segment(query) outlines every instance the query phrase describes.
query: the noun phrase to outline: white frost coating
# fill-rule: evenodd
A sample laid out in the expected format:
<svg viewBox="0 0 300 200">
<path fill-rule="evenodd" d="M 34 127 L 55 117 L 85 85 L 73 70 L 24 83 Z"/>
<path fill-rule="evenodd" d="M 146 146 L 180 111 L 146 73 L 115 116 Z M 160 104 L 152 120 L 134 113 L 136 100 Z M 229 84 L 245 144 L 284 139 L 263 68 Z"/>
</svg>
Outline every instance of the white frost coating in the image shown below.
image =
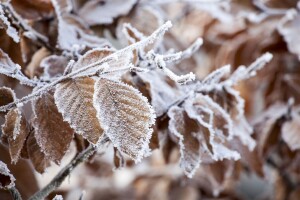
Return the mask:
<svg viewBox="0 0 300 200">
<path fill-rule="evenodd" d="M 230 159 L 236 159 L 240 158 L 238 152 L 228 149 L 224 144 L 231 139 L 234 134 L 232 127 L 232 123 L 231 118 L 229 122 L 227 117 L 227 123 L 228 123 L 227 127 L 229 132 L 229 136 L 225 137 L 222 132 L 222 131 L 217 129 L 213 123 L 213 119 L 216 112 L 211 109 L 217 109 L 219 112 L 220 106 L 215 103 L 211 103 L 212 100 L 207 96 L 201 95 L 203 94 L 198 94 L 196 99 L 190 98 L 185 102 L 184 106 L 187 113 L 189 117 L 198 121 L 200 125 L 208 129 L 210 134 L 209 141 L 213 149 L 212 154 L 208 154 L 212 157 L 212 159 L 217 161 L 225 158 Z M 210 115 L 208 122 L 203 120 L 203 116 L 202 118 L 201 113 Z M 222 150 L 224 152 L 218 152 Z M 225 113 L 221 111 L 221 113 Z"/>
<path fill-rule="evenodd" d="M 169 131 L 177 137 L 178 137 L 179 141 L 180 151 L 180 166 L 184 171 L 188 178 L 192 178 L 196 171 L 199 167 L 201 163 L 200 151 L 200 147 L 198 150 L 197 155 L 191 156 L 193 155 L 188 155 L 188 152 L 185 152 L 184 136 L 182 135 L 185 133 L 180 133 L 180 130 L 178 130 L 177 126 L 185 126 L 184 121 L 184 115 L 183 117 L 184 111 L 185 110 L 177 106 L 173 106 L 168 112 L 168 116 L 170 117 L 169 126 Z M 180 113 L 180 116 L 176 116 L 176 111 Z M 198 133 L 194 133 L 194 135 L 198 135 Z M 193 139 L 197 140 L 197 136 Z M 190 158 L 192 160 L 186 160 Z"/>
<path fill-rule="evenodd" d="M 214 148 L 214 152 L 213 159 L 217 161 L 218 160 L 228 159 L 239 160 L 241 157 L 239 153 L 237 151 L 231 150 L 225 146 L 218 143 L 214 141 L 213 140 L 212 145 Z"/>
<path fill-rule="evenodd" d="M 241 66 L 235 70 L 228 80 L 224 82 L 224 86 L 225 85 L 231 86 L 234 85 L 240 81 L 243 80 L 250 78 L 254 76 L 258 70 L 262 69 L 266 64 L 270 62 L 273 57 L 273 55 L 272 54 L 267 52 L 260 57 L 255 60 L 251 65 L 246 68 L 244 67 L 246 66 Z"/>
<path fill-rule="evenodd" d="M 18 31 L 13 27 L 11 25 L 4 13 L 2 6 L 0 6 L 0 19 L 6 26 L 6 32 L 14 41 L 14 42 L 18 43 L 20 42 L 20 38 L 18 34 Z"/>
<path fill-rule="evenodd" d="M 120 16 L 125 15 L 129 12 L 137 1 L 138 0 L 114 0 L 104 1 L 104 4 L 102 5 L 100 0 L 90 0 L 85 3 L 79 11 L 79 16 L 83 18 L 90 26 L 96 25 L 109 24 L 113 23 L 114 18 L 116 18 Z"/>
<path fill-rule="evenodd" d="M 82 49 L 87 46 L 92 47 L 107 46 L 111 46 L 107 40 L 93 35 L 87 34 L 85 31 L 86 27 L 84 23 L 76 16 L 69 13 L 70 8 L 70 4 L 67 0 L 63 0 L 59 1 L 55 0 L 51 0 L 55 10 L 57 16 L 58 22 L 58 44 L 62 49 L 67 50 L 71 52 L 76 52 L 80 49 Z"/>
<path fill-rule="evenodd" d="M 48 91 L 54 87 L 60 82 L 73 77 L 73 76 L 77 76 L 81 73 L 92 68 L 97 65 L 103 64 L 103 63 L 113 59 L 113 58 L 121 56 L 125 54 L 126 52 L 135 50 L 136 49 L 143 47 L 150 44 L 154 42 L 158 39 L 162 37 L 165 33 L 172 25 L 170 21 L 168 21 L 160 27 L 149 36 L 142 40 L 138 42 L 128 46 L 96 62 L 70 73 L 70 74 L 60 77 L 62 78 L 57 79 L 49 84 L 45 85 L 35 92 L 31 93 L 31 94 L 24 97 L 19 100 L 4 106 L 0 106 L 0 112 L 2 112 L 6 111 L 12 107 L 14 107 L 16 103 L 25 103 L 35 98 L 37 98 L 43 93 Z M 1 72 L 1 69 L 0 72 L 6 75 L 11 76 L 10 73 L 5 72 Z M 0 60 L 0 67 L 2 67 L 3 66 L 2 60 Z M 31 85 L 36 86 L 35 82 Z M 7 60 L 11 60 L 5 58 L 5 63 Z M 6 55 L 5 53 L 1 51 L 1 53 Z M 6 63 L 3 65 L 6 67 L 7 67 Z M 27 79 L 31 82 L 33 80 Z"/>
<path fill-rule="evenodd" d="M 138 90 L 124 83 L 112 80 L 100 78 L 95 82 L 95 90 L 93 98 L 93 102 L 94 106 L 97 111 L 97 116 L 105 134 L 109 137 L 113 144 L 118 150 L 127 154 L 136 162 L 138 162 L 150 152 L 149 145 L 153 130 L 151 127 L 155 122 L 155 116 L 153 108 L 148 102 L 147 98 L 143 96 Z"/>
<path fill-rule="evenodd" d="M 57 195 L 51 200 L 63 200 L 63 197 L 61 195 Z"/>
<path fill-rule="evenodd" d="M 113 60 L 118 60 L 119 56 L 121 58 L 123 57 L 121 56 L 128 55 L 128 52 L 131 52 L 131 54 L 133 50 L 140 48 L 142 48 L 150 44 L 151 44 L 163 36 L 165 33 L 172 25 L 170 21 L 168 21 L 160 27 L 149 36 L 142 40 L 126 47 L 113 53 L 102 59 L 77 70 L 73 72 L 69 75 L 71 77 L 75 75 L 77 75 L 81 73 L 105 62 L 107 62 Z"/>
<path fill-rule="evenodd" d="M 230 65 L 226 65 L 214 71 L 208 75 L 206 76 L 204 80 L 198 83 L 197 87 L 197 91 L 210 91 L 216 88 L 216 85 L 221 81 L 221 77 L 222 78 L 230 73 Z"/>
<path fill-rule="evenodd" d="M 2 176 L 6 176 L 10 178 L 10 182 L 9 184 L 4 186 L 2 185 L 0 185 L 0 189 L 9 189 L 15 186 L 15 183 L 14 183 L 16 180 L 12 174 L 11 174 L 9 169 L 8 169 L 6 164 L 4 162 L 0 161 L 0 175 Z"/>
<path fill-rule="evenodd" d="M 144 34 L 139 31 L 135 28 L 129 23 L 124 23 L 122 28 L 122 32 L 128 40 L 132 43 L 138 42 L 135 40 L 137 39 L 132 38 L 127 30 L 127 29 L 134 33 L 135 37 L 136 37 L 140 40 L 144 39 L 145 38 Z"/>
<path fill-rule="evenodd" d="M 200 47 L 203 43 L 203 39 L 201 38 L 197 38 L 188 48 L 183 51 L 178 52 L 170 54 L 164 55 L 163 56 L 163 60 L 167 63 L 173 62 L 177 62 L 184 59 L 191 57 Z"/>
<path fill-rule="evenodd" d="M 233 122 L 230 117 L 230 116 L 220 105 L 213 101 L 210 97 L 205 95 L 199 94 L 198 99 L 199 97 L 201 98 L 211 107 L 215 109 L 219 112 L 226 121 L 227 123 L 228 135 L 228 140 L 230 140 L 232 139 L 234 134 L 233 133 Z"/>
<path fill-rule="evenodd" d="M 94 80 L 88 77 L 84 77 L 86 78 L 81 78 L 69 80 L 58 84 L 56 86 L 54 95 L 55 103 L 57 106 L 58 110 L 63 116 L 64 121 L 68 122 L 77 134 L 81 135 L 95 145 L 104 133 L 100 125 L 96 116 L 96 111 L 93 106 Z"/>
<path fill-rule="evenodd" d="M 184 84 L 191 81 L 195 80 L 195 73 L 194 75 L 191 71 L 189 74 L 181 75 L 179 75 L 179 76 L 174 73 L 166 67 L 166 63 L 165 63 L 163 55 L 156 55 L 155 58 L 155 62 L 158 68 L 162 70 L 166 75 L 176 82 L 182 84 Z"/>
</svg>

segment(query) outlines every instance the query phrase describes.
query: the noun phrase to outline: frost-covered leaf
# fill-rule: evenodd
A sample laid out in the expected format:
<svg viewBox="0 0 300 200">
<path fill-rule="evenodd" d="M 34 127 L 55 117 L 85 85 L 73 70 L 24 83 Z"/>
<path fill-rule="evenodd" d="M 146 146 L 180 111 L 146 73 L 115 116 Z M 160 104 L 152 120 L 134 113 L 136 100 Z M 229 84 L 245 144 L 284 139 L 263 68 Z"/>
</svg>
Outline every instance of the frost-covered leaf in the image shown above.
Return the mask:
<svg viewBox="0 0 300 200">
<path fill-rule="evenodd" d="M 176 107 L 174 106 L 169 110 L 168 115 L 170 118 L 169 125 L 169 129 L 172 134 L 179 138 L 180 152 L 181 153 L 180 164 L 181 167 L 187 175 L 188 177 L 192 177 L 202 161 L 209 155 L 207 147 L 205 144 L 205 139 L 206 141 L 209 133 L 204 129 L 200 129 L 197 122 L 193 119 L 189 118 L 189 117 L 183 108 Z"/>
<path fill-rule="evenodd" d="M 14 183 L 16 180 L 12 174 L 11 174 L 9 169 L 8 169 L 6 164 L 1 161 L 0 162 L 0 189 L 9 189 L 15 186 L 15 183 Z"/>
<path fill-rule="evenodd" d="M 29 129 L 27 125 L 27 121 L 18 108 L 9 111 L 5 118 L 5 122 L 2 128 L 3 135 L 1 136 L 3 137 L 7 140 L 9 151 L 12 163 L 16 164 L 19 158 L 24 145 L 27 137 L 29 133 Z"/>
<path fill-rule="evenodd" d="M 35 130 L 31 131 L 26 141 L 27 149 L 29 157 L 36 171 L 40 173 L 44 173 L 46 168 L 50 166 L 50 161 L 45 155 L 38 144 L 34 135 L 34 131 Z"/>
<path fill-rule="evenodd" d="M 212 158 L 215 160 L 231 159 L 236 160 L 240 158 L 239 153 L 233 150 L 229 149 L 229 141 L 234 137 L 233 128 L 233 122 L 230 117 L 228 113 L 219 105 L 215 102 L 208 96 L 200 94 L 197 94 L 195 99 L 191 98 L 187 99 L 184 105 L 187 113 L 189 117 L 198 121 L 201 126 L 206 127 L 209 131 L 209 142 L 211 146 L 212 152 Z"/>
<path fill-rule="evenodd" d="M 149 153 L 149 144 L 153 129 L 149 128 L 154 124 L 155 117 L 154 112 L 146 99 L 139 91 L 132 87 L 123 83 L 107 79 L 99 78 L 95 84 L 94 105 L 97 111 L 97 116 L 106 134 L 110 139 L 115 147 L 122 152 L 127 154 L 137 162 Z"/>
<path fill-rule="evenodd" d="M 71 6 L 67 0 L 63 0 L 59 1 L 55 0 L 52 0 L 53 6 L 54 6 L 58 21 L 58 44 L 62 49 L 67 50 L 73 52 L 77 48 L 78 50 L 83 49 L 86 47 L 94 48 L 98 47 L 111 46 L 106 39 L 100 38 L 91 34 L 91 32 L 80 19 L 74 15 L 70 14 Z"/>
<path fill-rule="evenodd" d="M 110 24 L 112 23 L 114 19 L 120 16 L 125 15 L 130 11 L 137 1 L 138 0 L 90 0 L 92 1 L 87 1 L 79 11 L 79 16 L 83 18 L 89 25 Z"/>
<path fill-rule="evenodd" d="M 105 62 L 101 62 L 101 60 L 106 58 L 108 56 L 115 52 L 115 50 L 106 48 L 94 48 L 94 49 L 87 52 L 70 68 L 72 68 L 72 72 L 76 73 L 76 71 L 79 71 L 86 67 L 88 67 L 88 69 L 84 71 L 79 73 L 79 76 L 87 75 L 86 76 L 108 73 L 108 76 L 112 77 L 112 72 L 117 79 L 120 75 L 119 74 L 113 72 L 118 72 L 119 69 L 122 75 L 123 74 L 121 69 L 126 69 L 127 72 L 129 69 L 129 67 L 127 69 L 126 66 L 131 66 L 130 65 L 132 58 L 132 52 L 130 51 L 124 52 L 123 54 L 119 55 L 118 54 L 113 57 L 109 59 Z M 75 77 L 77 76 L 73 76 L 73 78 Z"/>
<path fill-rule="evenodd" d="M 63 56 L 54 55 L 50 55 L 42 60 L 40 64 L 40 67 L 44 69 L 43 78 L 47 78 L 58 77 L 64 74 L 64 71 L 69 61 L 67 57 Z"/>
<path fill-rule="evenodd" d="M 30 86 L 34 86 L 37 84 L 32 80 L 28 79 L 21 71 L 21 66 L 13 62 L 7 54 L 0 49 L 0 74 L 3 74 L 10 77 L 15 78 L 19 80 L 21 84 L 25 84 Z"/>
<path fill-rule="evenodd" d="M 72 71 L 75 71 L 82 68 L 97 62 L 101 60 L 109 55 L 115 51 L 111 49 L 103 49 L 97 48 L 92 50 L 91 50 L 87 52 L 76 62 L 72 68 Z"/>
<path fill-rule="evenodd" d="M 40 67 L 41 61 L 45 58 L 50 55 L 50 52 L 45 48 L 41 48 L 35 52 L 32 57 L 30 62 L 27 66 L 25 72 L 30 78 L 34 78 L 35 76 L 39 77 L 41 69 Z"/>
<path fill-rule="evenodd" d="M 281 103 L 276 103 L 271 106 L 257 117 L 256 119 L 253 123 L 254 129 L 257 139 L 259 151 L 260 154 L 264 156 L 276 145 L 280 138 L 280 132 L 282 124 L 284 120 L 284 117 L 288 110 L 287 106 Z"/>
<path fill-rule="evenodd" d="M 5 87 L 0 87 L 0 106 L 1 106 L 5 105 L 14 101 L 16 97 L 15 98 L 15 94 L 13 90 L 9 88 Z"/>
<path fill-rule="evenodd" d="M 55 195 L 55 197 L 51 200 L 63 200 L 63 199 L 62 195 Z"/>
<path fill-rule="evenodd" d="M 75 130 L 75 133 L 79 134 L 95 145 L 103 134 L 103 131 L 96 116 L 96 111 L 93 106 L 94 80 L 88 77 L 82 77 L 84 78 L 70 79 L 58 84 L 56 87 L 54 96 L 57 107 L 59 112 L 63 114 L 63 119 L 69 123 L 71 127 Z"/>
<path fill-rule="evenodd" d="M 300 115 L 293 112 L 291 120 L 284 123 L 281 130 L 282 133 L 281 134 L 284 141 L 288 144 L 289 148 L 293 151 L 300 149 Z"/>
<path fill-rule="evenodd" d="M 180 90 L 178 84 L 177 84 L 161 72 L 156 70 L 154 71 L 150 71 L 146 73 L 138 73 L 138 75 L 141 79 L 144 85 L 140 87 L 146 88 L 149 92 L 151 100 L 151 104 L 153 107 L 157 116 L 161 116 L 162 115 L 166 112 L 170 105 L 178 100 L 183 96 L 184 96 L 184 91 Z M 140 90 L 143 88 L 139 88 Z"/>
<path fill-rule="evenodd" d="M 68 123 L 64 121 L 61 113 L 59 113 L 55 103 L 54 98 L 52 93 L 45 93 L 38 99 L 33 101 L 32 105 L 34 113 L 33 126 L 35 130 L 35 137 L 41 149 L 46 156 L 53 161 L 59 164 L 68 149 L 73 138 L 73 134 L 74 134 L 73 130 Z"/>
<path fill-rule="evenodd" d="M 5 13 L 3 9 L 2 5 L 0 5 L 0 26 L 1 24 L 0 29 L 2 25 L 4 25 L 6 30 L 7 35 L 8 35 L 15 41 L 13 42 L 19 43 L 20 41 L 20 39 L 18 31 L 12 26 L 11 27 L 11 23 L 10 23 L 5 15 Z"/>
<path fill-rule="evenodd" d="M 300 41 L 298 35 L 300 28 L 300 24 L 299 19 L 300 21 L 300 15 L 299 11 L 291 10 L 287 12 L 286 15 L 281 21 L 278 27 L 279 34 L 280 33 L 283 37 L 287 45 L 290 52 L 295 54 L 299 57 L 297 58 L 300 59 L 300 48 L 298 44 Z"/>
</svg>

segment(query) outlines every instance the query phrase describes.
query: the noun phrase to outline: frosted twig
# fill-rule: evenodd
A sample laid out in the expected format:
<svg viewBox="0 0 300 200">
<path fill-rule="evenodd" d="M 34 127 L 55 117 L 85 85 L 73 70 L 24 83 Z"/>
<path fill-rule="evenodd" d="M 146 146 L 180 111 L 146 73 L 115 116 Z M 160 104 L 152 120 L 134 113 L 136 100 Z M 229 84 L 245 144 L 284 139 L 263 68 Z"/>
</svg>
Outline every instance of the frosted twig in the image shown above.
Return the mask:
<svg viewBox="0 0 300 200">
<path fill-rule="evenodd" d="M 183 51 L 177 52 L 172 54 L 164 55 L 163 54 L 163 59 L 166 63 L 173 62 L 177 62 L 190 57 L 198 50 L 203 43 L 203 39 L 201 38 L 199 38 L 193 42 L 188 48 Z"/>
<path fill-rule="evenodd" d="M 50 90 L 56 85 L 61 82 L 74 77 L 79 77 L 83 76 L 82 73 L 85 76 L 91 76 L 99 72 L 100 69 L 103 68 L 103 64 L 110 61 L 115 60 L 119 57 L 120 57 L 128 51 L 132 51 L 136 49 L 141 46 L 145 46 L 152 43 L 157 39 L 163 36 L 164 34 L 172 25 L 170 21 L 168 21 L 163 25 L 146 38 L 138 42 L 128 46 L 109 55 L 99 61 L 93 63 L 87 66 L 81 68 L 64 76 L 61 77 L 46 85 L 45 85 L 38 90 L 16 101 L 6 105 L 0 107 L 0 112 L 4 112 L 14 107 L 18 104 L 22 104 L 27 102 L 34 98 L 41 96 L 39 95 Z M 91 73 L 83 73 L 88 71 L 89 69 Z M 96 66 L 97 70 L 90 70 L 94 68 L 95 68 Z"/>
<path fill-rule="evenodd" d="M 164 60 L 162 55 L 155 55 L 155 59 L 154 59 L 156 66 L 160 69 L 169 77 L 176 82 L 182 84 L 184 84 L 191 81 L 195 80 L 195 73 L 194 75 L 191 71 L 189 74 L 181 75 L 179 75 L 179 76 L 174 73 L 166 67 L 166 64 Z"/>
<path fill-rule="evenodd" d="M 7 3 L 1 3 L 1 7 L 2 6 L 4 11 L 7 12 L 14 23 L 14 24 L 24 31 L 27 34 L 24 34 L 25 36 L 34 41 L 35 41 L 41 45 L 52 51 L 56 50 L 55 49 L 49 45 L 48 38 L 45 36 L 41 34 L 36 31 L 25 22 L 19 14 L 17 14 L 9 2 Z"/>
<path fill-rule="evenodd" d="M 22 198 L 17 188 L 15 187 L 11 187 L 9 190 L 10 193 L 13 199 L 14 200 L 22 200 Z"/>
<path fill-rule="evenodd" d="M 49 194 L 55 190 L 60 186 L 67 176 L 69 176 L 72 171 L 81 163 L 85 161 L 97 150 L 97 146 L 90 145 L 90 146 L 79 154 L 66 166 L 53 178 L 51 182 L 42 189 L 34 194 L 33 196 L 28 199 L 31 200 L 36 200 L 45 199 Z M 99 146 L 99 145 L 103 145 L 110 140 L 109 139 L 106 135 L 99 143 L 98 148 Z"/>
</svg>

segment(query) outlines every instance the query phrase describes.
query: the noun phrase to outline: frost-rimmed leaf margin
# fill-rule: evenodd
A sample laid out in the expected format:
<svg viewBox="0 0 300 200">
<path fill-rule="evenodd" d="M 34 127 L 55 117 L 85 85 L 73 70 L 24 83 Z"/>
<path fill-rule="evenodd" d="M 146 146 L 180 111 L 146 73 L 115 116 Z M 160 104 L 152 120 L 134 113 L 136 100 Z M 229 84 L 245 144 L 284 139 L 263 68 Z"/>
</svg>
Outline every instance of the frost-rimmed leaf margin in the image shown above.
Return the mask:
<svg viewBox="0 0 300 200">
<path fill-rule="evenodd" d="M 150 155 L 150 150 L 149 146 L 150 140 L 152 136 L 153 130 L 152 125 L 154 125 L 156 117 L 155 112 L 153 108 L 149 103 L 147 98 L 143 96 L 141 92 L 135 88 L 122 82 L 105 78 L 100 78 L 96 80 L 93 99 L 93 104 L 97 112 L 97 116 L 102 128 L 103 128 L 104 132 L 109 138 L 113 144 L 119 151 L 124 152 L 130 156 L 136 163 L 140 162 L 143 157 Z M 101 92 L 103 92 L 101 85 L 103 86 L 103 81 L 107 81 L 111 84 L 116 84 L 126 90 L 132 93 L 140 102 L 144 106 L 148 113 L 141 113 L 147 115 L 148 119 L 144 122 L 140 120 L 141 121 L 135 121 L 135 125 L 143 126 L 138 128 L 141 128 L 145 130 L 145 136 L 138 139 L 138 144 L 131 143 L 134 146 L 130 146 L 129 151 L 121 147 L 127 144 L 121 144 L 121 140 L 128 139 L 126 138 L 117 138 L 119 132 L 116 133 L 116 131 L 111 132 L 112 127 L 110 122 L 107 121 L 108 119 L 106 115 L 107 110 L 102 107 L 106 105 L 101 105 Z M 117 126 L 118 131 L 122 131 L 123 126 Z M 132 109 L 129 104 L 129 108 L 126 109 Z M 119 118 L 118 123 L 120 122 L 121 118 Z M 136 149 L 139 147 L 139 143 L 140 145 L 140 149 Z M 111 100 L 114 101 L 115 104 L 115 100 Z"/>
</svg>

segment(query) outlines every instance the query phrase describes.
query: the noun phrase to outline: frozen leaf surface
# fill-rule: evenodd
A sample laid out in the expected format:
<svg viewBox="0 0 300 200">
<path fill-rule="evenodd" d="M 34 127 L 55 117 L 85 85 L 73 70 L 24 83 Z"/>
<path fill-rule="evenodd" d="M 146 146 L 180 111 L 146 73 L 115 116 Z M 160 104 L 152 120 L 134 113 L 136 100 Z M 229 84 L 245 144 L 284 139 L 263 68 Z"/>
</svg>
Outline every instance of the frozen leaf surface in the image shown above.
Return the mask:
<svg viewBox="0 0 300 200">
<path fill-rule="evenodd" d="M 179 138 L 180 152 L 181 153 L 180 164 L 181 167 L 187 175 L 191 178 L 200 164 L 202 158 L 201 154 L 201 150 L 204 150 L 203 147 L 197 137 L 199 131 L 199 127 L 196 121 L 188 117 L 188 116 L 184 109 L 179 107 L 173 107 L 169 110 L 168 115 L 170 118 L 169 125 L 169 129 L 172 134 Z"/>
<path fill-rule="evenodd" d="M 5 137 L 7 140 L 9 148 L 9 151 L 12 163 L 16 164 L 19 158 L 27 137 L 29 133 L 29 129 L 28 129 L 26 120 L 19 109 L 15 107 L 15 109 L 9 111 L 5 118 L 5 122 L 3 126 L 2 127 L 3 136 L 1 137 Z"/>
<path fill-rule="evenodd" d="M 81 135 L 89 141 L 95 145 L 99 139 L 102 135 L 103 131 L 96 116 L 96 111 L 93 106 L 94 80 L 88 77 L 84 77 L 80 78 L 68 80 L 57 85 L 54 96 L 56 104 L 60 113 L 62 113 L 64 120 L 68 122 L 73 129 L 74 129 L 76 133 Z"/>
<path fill-rule="evenodd" d="M 40 173 L 44 173 L 46 168 L 50 166 L 50 161 L 42 151 L 42 150 L 38 144 L 36 139 L 34 135 L 34 129 L 29 135 L 26 142 L 28 154 L 31 161 L 36 171 Z"/>
<path fill-rule="evenodd" d="M 73 138 L 73 129 L 69 126 L 68 122 L 63 121 L 62 114 L 58 110 L 55 104 L 53 94 L 49 93 L 45 93 L 38 99 L 32 102 L 32 105 L 34 113 L 34 118 L 33 125 L 35 129 L 35 137 L 38 143 L 42 150 L 48 158 L 58 163 L 59 163 L 62 158 L 65 154 L 68 149 Z"/>
<path fill-rule="evenodd" d="M 154 124 L 155 117 L 154 112 L 147 100 L 139 91 L 132 87 L 123 83 L 107 79 L 102 78 L 97 80 L 95 85 L 94 104 L 97 111 L 97 116 L 105 132 L 117 149 L 127 154 L 137 162 L 149 153 L 149 144 L 153 129 L 149 128 Z"/>
</svg>

